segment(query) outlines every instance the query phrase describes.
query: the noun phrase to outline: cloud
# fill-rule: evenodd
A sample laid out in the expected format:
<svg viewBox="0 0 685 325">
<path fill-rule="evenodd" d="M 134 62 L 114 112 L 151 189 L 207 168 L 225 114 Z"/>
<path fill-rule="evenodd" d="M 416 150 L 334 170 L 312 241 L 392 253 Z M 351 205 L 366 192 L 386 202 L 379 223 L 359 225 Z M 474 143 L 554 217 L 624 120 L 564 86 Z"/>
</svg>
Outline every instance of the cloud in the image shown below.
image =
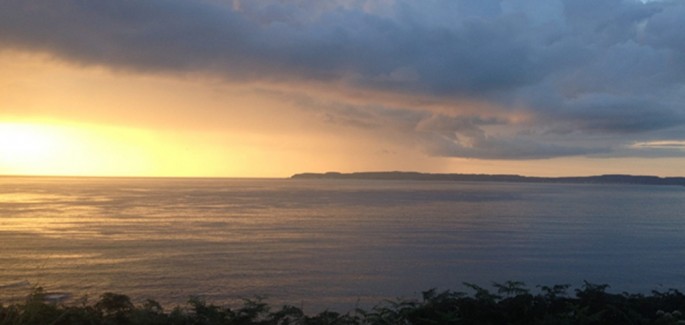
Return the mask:
<svg viewBox="0 0 685 325">
<path fill-rule="evenodd" d="M 0 2 L 0 48 L 43 52 L 80 65 L 94 65 L 137 73 L 206 74 L 233 82 L 245 81 L 294 85 L 321 85 L 333 92 L 362 91 L 384 95 L 370 98 L 367 103 L 309 101 L 325 123 L 347 124 L 352 127 L 411 130 L 408 134 L 428 152 L 438 155 L 496 159 L 528 159 L 616 152 L 640 152 L 626 141 L 645 143 L 666 133 L 685 139 L 685 34 L 685 1 L 581 0 L 489 0 L 485 1 L 445 0 L 407 1 L 403 0 L 277 1 L 183 1 L 179 0 L 121 1 L 7 1 Z M 464 101 L 497 108 L 497 115 L 464 110 Z M 381 99 L 413 97 L 422 98 L 425 107 L 415 102 L 391 102 Z M 440 113 L 427 106 L 448 107 Z M 515 119 L 517 115 L 529 116 L 524 121 Z"/>
<path fill-rule="evenodd" d="M 582 147 L 566 144 L 562 145 L 558 144 L 547 143 L 541 138 L 536 138 L 534 133 L 520 132 L 516 134 L 497 132 L 488 132 L 487 127 L 494 127 L 506 131 L 510 121 L 494 119 L 484 119 L 477 117 L 451 117 L 434 115 L 420 121 L 417 125 L 416 130 L 425 142 L 425 146 L 432 154 L 440 156 L 448 156 L 466 157 L 482 159 L 505 159 L 509 160 L 540 159 L 568 156 L 583 155 L 607 152 L 608 148 L 594 146 Z"/>
<path fill-rule="evenodd" d="M 640 148 L 653 148 L 674 149 L 685 150 L 685 140 L 658 140 L 660 141 L 638 142 L 634 143 L 631 147 Z"/>
<path fill-rule="evenodd" d="M 678 147 L 670 147 L 654 145 L 650 144 L 646 145 L 640 142 L 635 142 L 633 143 L 617 145 L 609 152 L 599 152 L 596 154 L 588 157 L 600 159 L 613 158 L 633 158 L 662 159 L 675 158 L 680 159 L 685 158 L 685 150 Z"/>
<path fill-rule="evenodd" d="M 626 156 L 655 158 L 666 157 L 685 157 L 685 140 L 654 140 L 650 141 L 636 142 L 626 146 L 622 150 L 618 150 L 618 155 L 622 154 Z"/>
</svg>

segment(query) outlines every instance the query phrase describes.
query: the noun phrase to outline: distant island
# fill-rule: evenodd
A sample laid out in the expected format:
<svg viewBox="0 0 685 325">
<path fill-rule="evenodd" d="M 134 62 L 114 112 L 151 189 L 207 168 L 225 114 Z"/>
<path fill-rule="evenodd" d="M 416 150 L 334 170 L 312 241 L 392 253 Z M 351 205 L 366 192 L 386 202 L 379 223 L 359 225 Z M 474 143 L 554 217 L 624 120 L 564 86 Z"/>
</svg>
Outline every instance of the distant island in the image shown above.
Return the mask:
<svg viewBox="0 0 685 325">
<path fill-rule="evenodd" d="M 685 186 L 685 177 L 666 177 L 631 175 L 610 175 L 567 177 L 533 177 L 517 175 L 463 174 L 444 174 L 394 171 L 389 171 L 385 172 L 366 172 L 344 173 L 335 172 L 317 173 L 302 173 L 291 176 L 292 179 L 346 179 L 369 180 L 406 180 L 429 181 L 459 181 L 482 182 L 508 182 L 531 183 L 563 183 L 586 184 L 631 184 L 654 185 L 674 185 Z"/>
</svg>

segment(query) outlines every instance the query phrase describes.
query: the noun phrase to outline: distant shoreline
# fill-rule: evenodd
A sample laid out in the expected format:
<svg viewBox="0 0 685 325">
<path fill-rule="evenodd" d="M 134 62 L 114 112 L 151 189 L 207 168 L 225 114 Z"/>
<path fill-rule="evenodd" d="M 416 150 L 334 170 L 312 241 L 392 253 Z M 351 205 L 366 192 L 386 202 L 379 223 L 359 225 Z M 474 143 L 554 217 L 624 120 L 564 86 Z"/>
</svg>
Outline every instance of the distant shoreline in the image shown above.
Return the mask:
<svg viewBox="0 0 685 325">
<path fill-rule="evenodd" d="M 580 184 L 627 184 L 650 185 L 670 185 L 685 186 L 685 177 L 666 177 L 616 174 L 610 175 L 566 177 L 534 177 L 517 175 L 495 174 L 450 174 L 388 171 L 386 172 L 365 172 L 343 173 L 336 172 L 316 173 L 301 173 L 291 176 L 291 179 L 332 179 L 381 180 L 405 180 L 428 181 L 460 181 L 483 182 L 503 182 L 526 183 L 557 183 Z"/>
</svg>

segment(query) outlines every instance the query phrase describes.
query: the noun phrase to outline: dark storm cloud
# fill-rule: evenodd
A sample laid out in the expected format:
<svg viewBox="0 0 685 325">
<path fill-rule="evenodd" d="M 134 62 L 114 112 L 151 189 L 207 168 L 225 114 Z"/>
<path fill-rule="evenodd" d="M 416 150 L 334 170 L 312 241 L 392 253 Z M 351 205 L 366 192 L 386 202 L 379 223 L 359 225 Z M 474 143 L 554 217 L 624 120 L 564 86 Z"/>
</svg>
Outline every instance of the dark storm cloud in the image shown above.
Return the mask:
<svg viewBox="0 0 685 325">
<path fill-rule="evenodd" d="M 303 82 L 317 81 L 390 94 L 413 94 L 449 103 L 463 99 L 485 102 L 502 107 L 502 118 L 491 120 L 486 117 L 437 115 L 433 112 L 401 113 L 392 118 L 373 109 L 385 103 L 356 106 L 338 106 L 321 114 L 326 121 L 370 128 L 382 125 L 412 126 L 411 134 L 433 154 L 496 159 L 525 159 L 609 152 L 620 147 L 620 138 L 635 141 L 658 138 L 661 131 L 677 140 L 685 139 L 685 1 L 584 0 L 472 1 L 356 1 L 326 2 L 304 0 L 282 1 L 126 1 L 7 1 L 0 2 L 0 48 L 41 51 L 82 65 L 100 65 L 127 71 L 212 74 L 233 81 Z M 514 109 L 523 110 L 531 117 L 524 125 L 507 117 Z M 597 144 L 596 134 L 604 134 L 607 142 Z M 392 107 L 397 111 L 409 112 L 409 107 Z M 639 146 L 628 150 L 640 156 Z"/>
<path fill-rule="evenodd" d="M 248 31 L 242 18 L 226 10 L 215 10 L 211 5 L 200 5 L 187 1 L 57 1 L 28 2 L 22 1 L 5 1 L 0 4 L 0 43 L 5 48 L 23 48 L 44 51 L 78 63 L 103 65 L 121 69 L 152 71 L 158 70 L 189 71 L 197 69 L 208 69 L 215 65 L 229 71 L 234 67 L 238 68 L 242 60 L 249 60 Z"/>
</svg>

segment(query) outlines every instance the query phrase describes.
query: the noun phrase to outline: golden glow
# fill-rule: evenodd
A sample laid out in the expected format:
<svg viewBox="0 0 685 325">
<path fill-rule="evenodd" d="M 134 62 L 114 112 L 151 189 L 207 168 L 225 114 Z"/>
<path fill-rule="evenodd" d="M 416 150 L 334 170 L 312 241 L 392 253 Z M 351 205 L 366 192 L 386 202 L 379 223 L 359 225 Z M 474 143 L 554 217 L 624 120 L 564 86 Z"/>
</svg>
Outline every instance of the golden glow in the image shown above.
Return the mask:
<svg viewBox="0 0 685 325">
<path fill-rule="evenodd" d="M 0 123 L 5 131 L 0 157 L 0 174 L 27 175 L 157 176 L 287 177 L 297 172 L 334 170 L 345 171 L 396 169 L 411 170 L 434 170 L 439 159 L 425 157 L 398 143 L 383 141 L 372 141 L 365 136 L 369 131 L 322 123 L 319 115 L 301 109 L 298 103 L 254 90 L 250 87 L 216 82 L 209 80 L 158 75 L 143 76 L 70 65 L 41 56 L 0 51 Z M 37 144 L 28 152 L 22 152 L 19 142 L 20 137 Z"/>
<path fill-rule="evenodd" d="M 54 121 L 23 121 L 19 122 L 0 122 L 0 175 L 61 175 L 84 176 L 210 176 L 247 177 L 281 177 L 305 170 L 325 170 L 330 153 L 320 151 L 315 156 L 303 154 L 315 150 L 312 146 L 304 144 L 307 139 L 289 136 L 273 137 L 269 135 L 238 133 L 222 133 L 154 130 L 104 125 Z M 300 149 L 278 146 L 281 141 L 300 143 Z"/>
<path fill-rule="evenodd" d="M 94 132 L 90 130 L 70 125 L 16 122 L 5 122 L 0 124 L 0 174 L 19 174 L 42 175 L 50 174 L 59 175 L 84 175 L 93 172 L 102 171 L 102 167 L 95 166 L 101 164 L 108 165 L 107 160 L 112 158 L 113 152 L 107 146 L 116 144 L 115 137 L 120 134 L 111 130 Z M 130 160 L 124 164 L 130 169 L 134 170 L 140 168 L 135 160 Z"/>
<path fill-rule="evenodd" d="M 62 133 L 49 128 L 43 128 L 28 124 L 13 124 L 5 123 L 0 125 L 0 155 L 3 161 L 11 161 L 15 164 L 27 165 L 31 165 L 39 163 L 53 156 L 56 151 L 63 150 L 62 146 L 67 144 Z"/>
<path fill-rule="evenodd" d="M 403 134 L 403 129 L 361 127 L 353 120 L 330 118 L 325 110 L 310 107 L 311 97 L 315 101 L 362 105 L 368 100 L 400 107 L 407 106 L 451 116 L 457 114 L 471 114 L 488 117 L 505 116 L 512 123 L 531 123 L 524 109 L 502 112 L 499 108 L 476 102 L 433 101 L 429 98 L 416 98 L 413 94 L 397 95 L 350 89 L 332 89 L 312 84 L 237 84 L 203 77 L 137 73 L 130 71 L 112 71 L 102 67 L 87 67 L 68 64 L 45 55 L 0 50 L 0 175 L 169 176 L 248 177 L 286 177 L 299 172 L 394 170 L 454 173 L 509 173 L 536 176 L 592 175 L 606 173 L 650 174 L 664 176 L 682 175 L 683 158 L 632 158 L 598 159 L 575 157 L 526 161 L 462 159 L 430 156 L 423 151 L 419 142 Z M 682 140 L 637 142 L 630 149 L 683 149 Z M 494 126 L 489 126 L 490 132 L 501 132 Z"/>
<path fill-rule="evenodd" d="M 196 161 L 203 160 L 210 161 L 201 145 L 190 148 L 190 144 L 173 140 L 170 136 L 139 129 L 83 124 L 47 122 L 36 123 L 16 122 L 1 122 L 0 127 L 0 174 L 47 175 L 153 176 L 164 176 L 171 175 L 178 176 L 198 174 Z"/>
</svg>

